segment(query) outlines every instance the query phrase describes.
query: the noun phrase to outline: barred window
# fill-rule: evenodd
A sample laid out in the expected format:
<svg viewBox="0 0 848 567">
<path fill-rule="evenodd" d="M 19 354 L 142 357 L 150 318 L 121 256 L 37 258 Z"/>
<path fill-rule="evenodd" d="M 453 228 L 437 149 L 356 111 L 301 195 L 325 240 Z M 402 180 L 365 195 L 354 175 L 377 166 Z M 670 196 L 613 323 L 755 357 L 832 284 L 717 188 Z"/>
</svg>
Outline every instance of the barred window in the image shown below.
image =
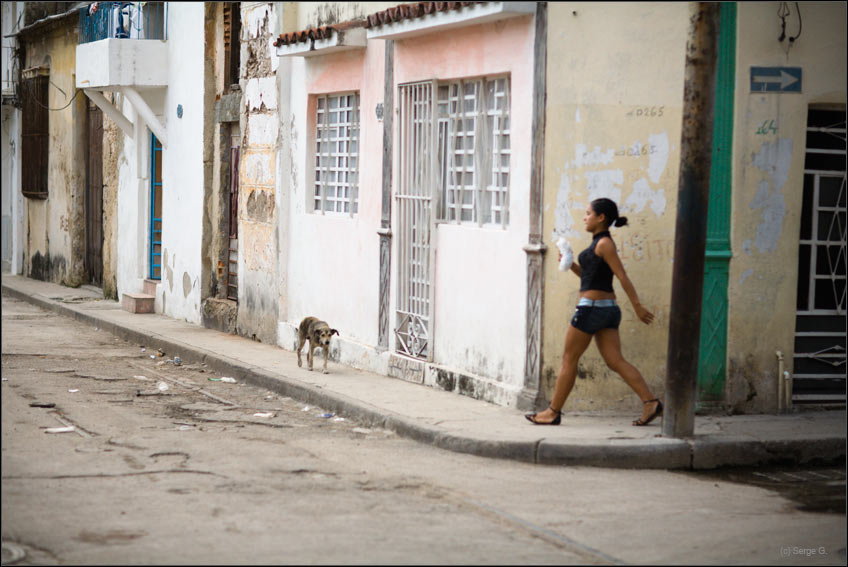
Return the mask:
<svg viewBox="0 0 848 567">
<path fill-rule="evenodd" d="M 509 77 L 503 77 L 438 83 L 438 132 L 440 165 L 439 170 L 441 190 L 439 214 L 440 220 L 484 224 L 498 224 L 504 226 L 508 225 L 509 169 L 511 152 L 510 145 L 510 128 Z"/>
<path fill-rule="evenodd" d="M 360 121 L 360 99 L 358 91 L 352 93 L 318 96 L 316 103 L 316 119 L 315 154 L 314 211 L 338 213 L 353 215 L 358 212 L 358 160 Z"/>
<path fill-rule="evenodd" d="M 36 75 L 22 80 L 22 129 L 21 133 L 22 143 L 21 153 L 22 169 L 21 184 L 23 196 L 30 198 L 46 199 L 48 195 L 49 116 L 48 103 L 48 96 L 49 76 L 44 71 L 39 71 Z"/>
</svg>

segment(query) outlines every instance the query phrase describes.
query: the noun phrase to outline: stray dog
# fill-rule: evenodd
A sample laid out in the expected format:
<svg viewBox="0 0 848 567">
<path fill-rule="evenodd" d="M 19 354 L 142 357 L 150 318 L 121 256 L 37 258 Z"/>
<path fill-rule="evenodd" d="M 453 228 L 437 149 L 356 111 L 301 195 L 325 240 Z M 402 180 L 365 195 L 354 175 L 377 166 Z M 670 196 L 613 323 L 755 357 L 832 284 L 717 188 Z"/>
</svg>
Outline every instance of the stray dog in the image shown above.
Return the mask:
<svg viewBox="0 0 848 567">
<path fill-rule="evenodd" d="M 297 351 L 298 359 L 298 366 L 302 367 L 301 350 L 307 339 L 309 343 L 307 358 L 309 371 L 313 370 L 313 357 L 315 347 L 321 347 L 324 351 L 324 362 L 323 373 L 327 374 L 327 360 L 330 343 L 330 339 L 333 334 L 338 335 L 338 331 L 329 327 L 327 323 L 316 318 L 310 316 L 303 319 L 299 326 Z"/>
</svg>

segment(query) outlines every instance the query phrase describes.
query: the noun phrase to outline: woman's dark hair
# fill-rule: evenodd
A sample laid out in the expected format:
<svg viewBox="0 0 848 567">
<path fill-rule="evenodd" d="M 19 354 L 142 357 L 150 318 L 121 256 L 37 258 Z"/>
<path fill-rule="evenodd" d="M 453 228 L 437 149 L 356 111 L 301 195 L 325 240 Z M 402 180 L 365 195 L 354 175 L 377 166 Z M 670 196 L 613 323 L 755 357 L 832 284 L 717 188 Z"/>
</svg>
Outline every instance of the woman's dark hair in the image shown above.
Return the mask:
<svg viewBox="0 0 848 567">
<path fill-rule="evenodd" d="M 607 225 L 608 227 L 612 226 L 619 227 L 627 225 L 628 221 L 627 217 L 619 216 L 618 208 L 615 202 L 607 198 L 599 198 L 591 201 L 591 206 L 596 215 L 604 214 L 607 220 Z"/>
</svg>

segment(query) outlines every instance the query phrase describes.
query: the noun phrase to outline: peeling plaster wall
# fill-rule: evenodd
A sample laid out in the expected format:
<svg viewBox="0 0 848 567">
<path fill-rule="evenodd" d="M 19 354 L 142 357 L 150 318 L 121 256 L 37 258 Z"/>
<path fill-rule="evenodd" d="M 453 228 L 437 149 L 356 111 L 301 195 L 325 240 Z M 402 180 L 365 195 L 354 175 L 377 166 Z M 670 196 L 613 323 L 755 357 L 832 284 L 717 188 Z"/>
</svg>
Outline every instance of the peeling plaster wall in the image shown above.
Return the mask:
<svg viewBox="0 0 848 567">
<path fill-rule="evenodd" d="M 27 47 L 27 67 L 50 65 L 50 80 L 48 106 L 52 109 L 64 109 L 49 112 L 48 198 L 44 200 L 24 198 L 25 225 L 23 274 L 28 277 L 76 287 L 84 283 L 84 198 L 85 182 L 86 102 L 84 97 L 77 97 L 71 101 L 74 94 L 76 31 L 72 24 L 64 22 L 57 27 L 50 28 L 42 37 L 23 39 Z"/>
<path fill-rule="evenodd" d="M 649 3 L 549 4 L 549 29 L 544 224 L 550 247 L 546 260 L 542 390 L 550 398 L 561 359 L 564 336 L 578 296 L 579 280 L 572 274 L 557 271 L 556 237 L 565 235 L 577 255 L 590 241 L 582 229 L 582 214 L 593 197 L 606 196 L 616 199 L 631 225 L 611 230 L 620 255 L 643 303 L 658 317 L 648 328 L 639 322 L 617 281 L 615 287 L 623 312 L 621 331 L 623 355 L 638 367 L 657 396 L 664 388 L 678 172 L 684 57 L 689 12 L 685 4 Z M 771 3 L 738 3 L 731 232 L 726 399 L 728 409 L 738 412 L 774 411 L 776 404 L 777 349 L 783 351 L 790 367 L 794 341 L 797 270 L 807 112 L 810 104 L 846 103 L 846 12 L 844 3 L 801 3 L 804 33 L 790 50 L 776 40 L 780 24 Z M 589 347 L 580 364 L 576 385 L 567 408 L 640 411 L 639 401 L 617 375 L 607 369 L 594 347 Z M 750 93 L 751 66 L 797 66 L 804 68 L 802 94 Z M 775 130 L 760 128 L 774 119 Z"/>
<path fill-rule="evenodd" d="M 124 143 L 124 134 L 117 125 L 103 112 L 104 125 L 103 156 L 102 164 L 103 194 L 103 245 L 102 249 L 103 263 L 103 277 L 102 281 L 104 296 L 113 299 L 118 300 L 117 272 L 118 268 L 117 255 L 118 227 L 118 164 Z M 114 100 L 114 94 L 107 97 Z"/>
<path fill-rule="evenodd" d="M 661 395 L 664 388 L 677 192 L 685 46 L 689 11 L 685 3 L 549 3 L 543 226 L 543 238 L 546 243 L 543 320 L 542 393 L 550 400 L 561 361 L 565 334 L 579 296 L 579 279 L 571 272 L 558 272 L 557 239 L 564 235 L 576 255 L 592 241 L 582 222 L 587 205 L 597 197 L 609 197 L 618 203 L 620 214 L 629 218 L 629 226 L 611 229 L 618 252 L 643 304 L 657 316 L 651 327 L 639 322 L 617 279 L 613 283 L 623 315 L 620 331 L 623 355 L 640 370 L 655 394 Z M 567 404 L 568 409 L 610 409 L 641 412 L 641 403 L 619 376 L 608 369 L 593 345 L 581 359 L 577 382 Z"/>
<path fill-rule="evenodd" d="M 280 301 L 280 292 L 278 271 L 278 219 L 276 187 L 279 125 L 278 108 L 279 89 L 276 74 L 278 60 L 273 42 L 279 34 L 279 20 L 274 3 L 242 4 L 242 77 L 240 83 L 244 93 L 240 124 L 242 139 L 239 169 L 239 303 L 237 321 L 238 333 L 268 343 L 277 343 L 277 323 Z"/>
<path fill-rule="evenodd" d="M 738 3 L 737 65 L 734 136 L 734 182 L 731 244 L 734 255 L 730 267 L 727 404 L 736 412 L 774 411 L 777 406 L 777 350 L 785 354 L 787 370 L 792 371 L 798 273 L 798 246 L 802 207 L 807 111 L 811 104 L 846 103 L 846 7 L 845 3 L 807 2 L 800 4 L 804 32 L 790 49 L 776 40 L 780 23 L 770 3 Z M 751 93 L 750 86 L 750 66 L 780 66 L 801 67 L 803 71 L 802 94 Z M 793 19 L 786 24 L 793 27 L 798 21 Z M 773 122 L 774 128 L 760 128 Z"/>
</svg>

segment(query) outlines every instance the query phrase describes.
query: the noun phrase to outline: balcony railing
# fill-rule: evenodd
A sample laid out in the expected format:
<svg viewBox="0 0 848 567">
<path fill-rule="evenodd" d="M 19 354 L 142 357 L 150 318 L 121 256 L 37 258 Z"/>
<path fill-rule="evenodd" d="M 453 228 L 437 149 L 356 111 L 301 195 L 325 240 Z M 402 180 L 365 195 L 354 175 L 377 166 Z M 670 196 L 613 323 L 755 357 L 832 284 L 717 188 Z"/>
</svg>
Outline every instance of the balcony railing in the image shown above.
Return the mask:
<svg viewBox="0 0 848 567">
<path fill-rule="evenodd" d="M 79 43 L 83 44 L 109 38 L 148 39 L 167 40 L 167 2 L 115 2 L 93 2 L 87 7 L 81 8 L 79 14 Z"/>
</svg>

